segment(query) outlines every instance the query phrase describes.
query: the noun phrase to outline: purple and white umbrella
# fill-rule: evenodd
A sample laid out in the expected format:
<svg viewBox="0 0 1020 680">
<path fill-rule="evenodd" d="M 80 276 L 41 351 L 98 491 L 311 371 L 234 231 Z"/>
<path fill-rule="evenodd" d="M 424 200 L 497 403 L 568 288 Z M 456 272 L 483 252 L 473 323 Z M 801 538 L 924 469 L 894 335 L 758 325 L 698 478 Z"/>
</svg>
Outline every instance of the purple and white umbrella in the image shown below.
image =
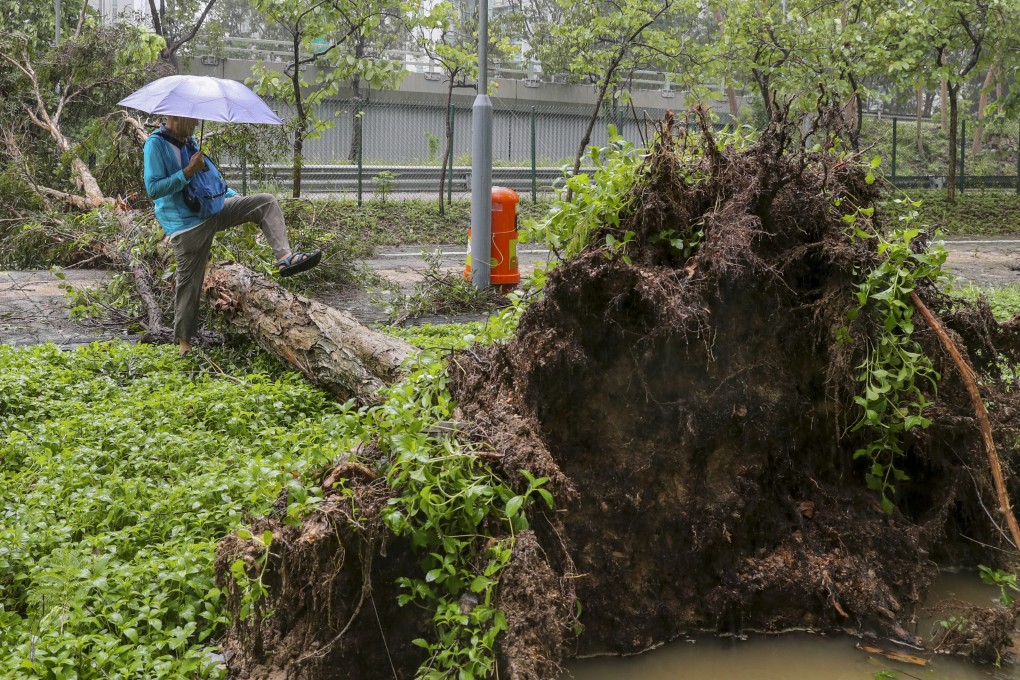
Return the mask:
<svg viewBox="0 0 1020 680">
<path fill-rule="evenodd" d="M 152 114 L 177 116 L 228 123 L 255 123 L 282 124 L 282 120 L 258 96 L 242 83 L 208 76 L 177 75 L 161 78 L 146 85 L 119 102 L 121 106 L 130 107 Z"/>
</svg>

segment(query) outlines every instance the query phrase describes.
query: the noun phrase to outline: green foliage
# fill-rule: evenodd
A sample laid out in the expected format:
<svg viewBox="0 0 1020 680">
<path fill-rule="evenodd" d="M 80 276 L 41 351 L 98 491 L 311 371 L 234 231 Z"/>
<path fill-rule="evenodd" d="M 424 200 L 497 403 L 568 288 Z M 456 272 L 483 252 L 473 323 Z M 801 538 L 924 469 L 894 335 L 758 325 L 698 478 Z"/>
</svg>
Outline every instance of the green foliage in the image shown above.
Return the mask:
<svg viewBox="0 0 1020 680">
<path fill-rule="evenodd" d="M 492 604 L 500 573 L 509 562 L 515 533 L 529 527 L 525 511 L 537 498 L 552 508 L 553 496 L 543 487 L 548 480 L 523 473 L 529 486 L 519 495 L 479 460 L 477 444 L 466 445 L 449 435 L 434 435 L 429 429 L 451 417 L 453 403 L 448 391 L 445 365 L 424 353 L 405 381 L 388 390 L 386 403 L 370 412 L 378 428 L 379 439 L 391 463 L 386 477 L 395 494 L 383 516 L 388 528 L 398 535 L 407 536 L 420 556 L 421 576 L 400 578 L 400 605 L 414 603 L 432 610 L 436 639 L 413 641 L 429 652 L 429 658 L 418 671 L 417 678 L 450 678 L 469 679 L 490 677 L 495 661 L 493 648 L 497 636 L 508 627 L 504 614 Z"/>
<path fill-rule="evenodd" d="M 260 573 L 254 578 L 249 577 L 244 560 L 239 558 L 232 562 L 229 570 L 241 594 L 239 616 L 243 620 L 247 620 L 258 608 L 263 616 L 270 613 L 259 607 L 260 603 L 268 596 L 269 592 L 263 580 L 268 561 L 269 551 L 273 538 L 272 530 L 265 530 L 261 536 L 254 536 L 247 529 L 242 529 L 237 532 L 238 538 L 242 540 L 253 540 L 261 549 L 260 555 L 256 560 L 256 565 Z"/>
<path fill-rule="evenodd" d="M 409 294 L 396 293 L 388 307 L 389 320 L 394 324 L 407 319 L 427 316 L 484 313 L 507 304 L 504 296 L 494 287 L 479 289 L 463 277 L 463 270 L 459 267 L 444 270 L 440 250 L 422 254 L 426 267 L 421 279 L 415 283 L 413 291 Z"/>
<path fill-rule="evenodd" d="M 997 288 L 982 288 L 971 286 L 960 288 L 956 287 L 952 288 L 952 293 L 967 301 L 974 301 L 981 297 L 988 303 L 996 320 L 1002 322 L 1009 320 L 1020 312 L 1020 283 L 1016 283 Z"/>
<path fill-rule="evenodd" d="M 293 48 L 283 72 L 260 61 L 254 65 L 248 84 L 259 94 L 294 106 L 295 114 L 287 124 L 294 137 L 293 161 L 296 168 L 302 164 L 303 140 L 316 138 L 335 124 L 332 120 L 320 118 L 316 113 L 319 104 L 336 95 L 342 85 L 355 79 L 361 84 L 379 89 L 393 87 L 402 79 L 404 72 L 399 63 L 388 59 L 363 56 L 364 41 L 369 39 L 384 26 L 384 18 L 393 12 L 393 6 L 379 0 L 347 0 L 310 6 L 302 0 L 252 0 L 251 5 L 270 22 L 284 29 Z M 314 78 L 310 81 L 304 76 L 306 65 L 315 65 Z M 294 185 L 294 196 L 300 196 L 300 184 Z"/>
<path fill-rule="evenodd" d="M 280 126 L 253 124 L 219 124 L 209 122 L 205 128 L 205 137 L 202 141 L 203 150 L 215 161 L 222 164 L 227 161 L 236 166 L 245 163 L 252 186 L 269 178 L 272 174 L 267 166 L 287 159 L 286 131 Z M 241 187 L 236 185 L 235 190 L 240 191 Z"/>
<path fill-rule="evenodd" d="M 938 621 L 938 625 L 943 631 L 942 635 L 945 636 L 954 630 L 962 633 L 967 630 L 969 623 L 965 616 L 954 616 L 956 615 L 948 617 L 948 619 Z"/>
<path fill-rule="evenodd" d="M 1018 585 L 1016 575 L 999 569 L 992 569 L 983 565 L 978 565 L 981 579 L 984 583 L 991 585 L 998 586 L 1000 591 L 999 603 L 1003 606 L 1008 607 L 1013 603 L 1016 598 L 1016 593 L 1020 593 L 1020 585 Z"/>
<path fill-rule="evenodd" d="M 945 235 L 954 237 L 971 235 L 990 236 L 1016 236 L 1020 231 L 1020 195 L 1013 191 L 997 191 L 993 190 L 979 191 L 968 190 L 963 193 L 957 193 L 955 205 L 947 202 L 945 190 L 912 190 L 911 195 L 920 202 L 918 209 L 920 223 L 935 225 Z"/>
<path fill-rule="evenodd" d="M 853 238 L 876 240 L 879 263 L 874 269 L 861 273 L 863 279 L 856 290 L 857 304 L 849 311 L 852 322 L 865 310 L 878 327 L 878 332 L 869 345 L 864 362 L 857 367 L 864 394 L 854 397 L 861 409 L 863 414 L 853 430 L 869 428 L 876 438 L 854 453 L 854 459 L 865 459 L 869 464 L 866 480 L 869 488 L 880 493 L 882 509 L 890 514 L 894 507 L 891 497 L 897 482 L 908 480 L 908 475 L 898 466 L 905 453 L 902 446 L 903 436 L 915 427 L 926 428 L 931 422 L 923 414 L 929 404 L 924 393 L 925 388 L 936 389 L 940 376 L 913 336 L 914 326 L 912 319 L 915 308 L 910 297 L 920 280 L 936 282 L 944 278 L 942 267 L 947 252 L 939 246 L 922 253 L 911 250 L 911 242 L 920 232 L 909 224 L 916 216 L 916 204 L 908 202 L 903 225 L 886 237 L 861 227 L 874 209 L 861 210 L 844 218 L 852 227 Z"/>
<path fill-rule="evenodd" d="M 554 203 L 547 216 L 541 220 L 528 224 L 522 235 L 522 241 L 543 241 L 561 258 L 573 257 L 587 247 L 596 231 L 603 227 L 619 229 L 622 217 L 630 202 L 630 189 L 638 178 L 638 170 L 644 157 L 643 153 L 621 137 L 613 126 L 609 126 L 610 144 L 605 148 L 589 147 L 589 157 L 594 167 L 593 176 L 586 173 L 566 176 L 566 188 L 571 194 L 571 200 L 559 200 Z M 606 245 L 612 248 L 621 242 L 614 235 L 611 242 L 607 237 Z"/>
<path fill-rule="evenodd" d="M 343 407 L 293 373 L 283 373 L 263 355 L 217 353 L 209 362 L 202 356 L 179 360 L 173 347 L 96 344 L 66 354 L 51 345 L 20 349 L 0 346 L 0 676 L 24 678 L 202 678 L 222 676 L 208 653 L 227 621 L 221 594 L 213 582 L 212 563 L 217 540 L 240 526 L 247 513 L 265 513 L 284 486 L 331 459 L 335 443 L 347 430 Z"/>
<path fill-rule="evenodd" d="M 390 171 L 384 170 L 376 174 L 372 179 L 376 195 L 380 202 L 385 203 L 389 195 L 392 191 L 396 184 L 395 180 L 397 175 Z"/>
<path fill-rule="evenodd" d="M 439 153 L 441 142 L 440 138 L 436 135 L 426 130 L 423 134 L 426 137 L 428 149 L 428 162 L 431 163 L 436 161 Z"/>
<path fill-rule="evenodd" d="M 421 349 L 449 351 L 468 348 L 478 342 L 482 342 L 486 336 L 487 322 L 474 321 L 475 322 L 443 324 L 425 324 L 418 326 L 381 326 L 379 330 L 388 335 L 399 338 L 412 345 Z"/>
<path fill-rule="evenodd" d="M 23 221 L 0 222 L 0 268 L 15 270 L 44 269 L 53 266 L 68 266 L 100 256 L 102 252 L 102 247 L 115 237 L 117 224 L 100 210 L 92 212 L 60 215 L 38 212 L 28 217 Z M 100 257 L 98 265 L 106 263 Z"/>
</svg>

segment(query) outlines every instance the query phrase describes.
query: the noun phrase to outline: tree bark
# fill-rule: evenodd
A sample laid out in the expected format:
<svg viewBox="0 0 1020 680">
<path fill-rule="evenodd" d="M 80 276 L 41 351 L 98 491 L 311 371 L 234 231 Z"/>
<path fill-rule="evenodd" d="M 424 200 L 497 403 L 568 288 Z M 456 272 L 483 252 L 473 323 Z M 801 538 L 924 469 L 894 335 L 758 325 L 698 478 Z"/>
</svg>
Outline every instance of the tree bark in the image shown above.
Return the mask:
<svg viewBox="0 0 1020 680">
<path fill-rule="evenodd" d="M 292 177 L 293 183 L 292 198 L 300 198 L 303 160 L 303 144 L 307 121 L 307 117 L 302 96 L 300 65 L 300 53 L 301 35 L 296 32 L 293 39 L 293 71 L 291 75 L 291 79 L 294 96 L 297 122 L 294 132 Z"/>
<path fill-rule="evenodd" d="M 916 90 L 916 103 L 917 107 L 916 112 L 916 146 L 919 156 L 923 156 L 924 152 L 923 137 L 922 122 L 924 107 L 924 98 L 923 87 L 919 81 Z"/>
<path fill-rule="evenodd" d="M 948 83 L 946 79 L 942 79 L 940 85 L 940 107 L 942 131 L 945 133 L 949 130 L 949 113 L 947 107 L 949 102 Z"/>
<path fill-rule="evenodd" d="M 291 293 L 278 284 L 238 264 L 229 263 L 212 267 L 206 277 L 207 293 L 214 307 L 226 317 L 235 328 L 245 333 L 265 350 L 299 369 L 308 379 L 341 399 L 353 398 L 362 403 L 373 403 L 378 400 L 378 390 L 402 376 L 401 365 L 415 352 L 411 345 L 368 329 L 350 315 L 309 299 Z"/>
<path fill-rule="evenodd" d="M 958 115 L 957 93 L 960 85 L 946 87 L 948 91 L 949 116 L 948 145 L 949 145 L 947 179 L 947 202 L 955 205 L 956 191 L 957 153 L 956 149 L 958 141 L 957 131 Z"/>
<path fill-rule="evenodd" d="M 351 81 L 354 104 L 354 110 L 352 114 L 352 127 L 351 142 L 347 159 L 354 164 L 358 158 L 358 153 L 362 146 L 363 124 L 362 109 L 360 105 L 363 99 L 361 88 L 361 75 L 355 74 Z M 364 55 L 366 44 L 366 38 L 362 32 L 355 44 L 355 58 L 360 60 Z"/>
<path fill-rule="evenodd" d="M 452 94 L 454 86 L 454 74 L 451 72 L 448 88 L 445 115 L 445 148 L 441 163 L 439 189 L 439 216 L 445 215 L 444 198 L 445 185 L 447 181 L 452 181 L 452 178 L 447 178 L 447 170 L 452 151 L 453 140 L 452 137 L 452 125 L 451 114 Z"/>
<path fill-rule="evenodd" d="M 975 157 L 980 153 L 983 139 L 983 134 L 985 126 L 985 112 L 988 102 L 988 95 L 993 82 L 997 75 L 998 65 L 993 63 L 989 67 L 980 91 L 977 115 L 977 124 L 971 150 L 971 156 Z"/>
</svg>

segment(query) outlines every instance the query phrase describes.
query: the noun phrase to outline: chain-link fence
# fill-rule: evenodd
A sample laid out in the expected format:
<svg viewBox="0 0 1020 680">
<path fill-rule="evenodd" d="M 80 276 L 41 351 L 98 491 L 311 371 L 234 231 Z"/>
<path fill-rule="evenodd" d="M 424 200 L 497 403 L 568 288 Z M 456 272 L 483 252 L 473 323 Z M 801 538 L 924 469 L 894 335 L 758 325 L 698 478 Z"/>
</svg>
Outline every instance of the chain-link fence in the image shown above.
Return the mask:
<svg viewBox="0 0 1020 680">
<path fill-rule="evenodd" d="M 419 104 L 342 100 L 328 102 L 317 111 L 318 117 L 334 124 L 303 144 L 302 194 L 330 194 L 366 200 L 374 195 L 395 193 L 438 197 L 446 139 L 446 119 L 449 112 L 452 130 L 452 152 L 446 166 L 446 196 L 460 199 L 470 194 L 472 108 L 459 98 L 451 107 Z M 513 188 L 526 199 L 549 193 L 562 183 L 564 166 L 570 166 L 590 120 L 591 106 L 527 106 L 493 96 L 493 184 Z M 604 146 L 609 142 L 609 125 L 613 125 L 625 139 L 643 146 L 655 121 L 662 119 L 667 109 L 631 108 L 604 106 L 593 128 L 589 145 Z M 231 170 L 232 179 L 253 190 L 261 187 L 290 192 L 292 183 L 290 163 L 270 167 L 269 186 L 251 186 L 239 167 Z M 284 109 L 279 112 L 285 118 L 293 113 Z"/>
<path fill-rule="evenodd" d="M 958 127 L 956 144 L 950 149 L 949 130 L 938 117 L 932 119 L 889 116 L 869 116 L 864 118 L 859 147 L 869 150 L 869 155 L 881 155 L 884 174 L 899 188 L 944 188 L 948 180 L 949 153 L 956 157 L 957 188 L 1005 188 L 1020 191 L 1020 130 L 1016 122 L 994 121 L 980 128 L 972 121 L 961 121 Z"/>
<path fill-rule="evenodd" d="M 450 107 L 425 104 L 348 100 L 333 100 L 320 107 L 316 116 L 333 124 L 305 142 L 301 194 L 325 194 L 367 200 L 376 196 L 405 195 L 438 197 L 446 139 L 446 121 L 449 114 L 452 130 L 452 151 L 446 165 L 444 192 L 447 198 L 465 198 L 471 193 L 471 99 L 458 95 Z M 512 187 L 525 198 L 537 198 L 561 187 L 564 169 L 570 166 L 589 123 L 591 104 L 527 106 L 515 100 L 492 97 L 493 185 Z M 899 188 L 945 188 L 947 180 L 950 136 L 938 118 L 917 120 L 901 116 L 864 116 L 859 147 L 883 158 L 882 171 Z M 977 125 L 961 121 L 955 146 L 958 188 L 1008 188 L 1020 191 L 1019 151 L 1020 130 L 1015 122 L 993 121 L 980 130 L 981 143 L 975 147 Z M 604 105 L 592 129 L 589 145 L 606 146 L 612 124 L 627 141 L 644 146 L 654 125 L 664 117 L 667 108 L 639 108 Z M 286 192 L 292 191 L 292 165 L 285 163 L 269 167 L 268 182 L 251 186 Z M 250 184 L 237 167 L 231 171 L 233 183 Z M 285 118 L 294 114 L 284 108 L 279 112 Z"/>
</svg>

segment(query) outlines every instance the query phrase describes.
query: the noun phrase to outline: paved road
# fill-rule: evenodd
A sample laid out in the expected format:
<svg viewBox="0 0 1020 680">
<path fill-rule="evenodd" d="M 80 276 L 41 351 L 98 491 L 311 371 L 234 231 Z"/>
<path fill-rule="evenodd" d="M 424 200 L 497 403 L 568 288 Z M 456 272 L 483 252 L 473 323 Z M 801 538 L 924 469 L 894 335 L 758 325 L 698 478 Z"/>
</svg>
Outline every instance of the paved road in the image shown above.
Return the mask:
<svg viewBox="0 0 1020 680">
<path fill-rule="evenodd" d="M 1020 282 L 1020 239 L 946 239 L 945 244 L 949 254 L 947 261 L 948 270 L 964 282 L 983 287 L 999 287 Z"/>
<path fill-rule="evenodd" d="M 104 329 L 82 325 L 70 319 L 60 280 L 48 271 L 32 272 L 0 272 L 0 342 L 17 345 L 51 341 L 67 348 L 99 340 L 125 336 L 115 329 Z M 955 239 L 945 241 L 949 254 L 948 265 L 951 272 L 964 282 L 982 286 L 1001 286 L 1020 281 L 1020 239 Z M 381 276 L 397 284 L 405 291 L 411 290 L 426 268 L 421 247 L 404 247 L 381 252 L 365 262 Z M 322 300 L 328 304 L 350 311 L 363 322 L 382 321 L 385 317 L 385 308 L 376 297 L 364 291 L 349 291 Z M 440 265 L 444 271 L 462 272 L 465 264 L 465 244 L 433 247 L 426 250 L 441 250 Z M 108 272 L 65 270 L 66 280 L 76 286 L 97 286 L 108 277 Z M 523 246 L 519 253 L 521 274 L 529 274 L 537 264 L 548 259 L 548 252 Z"/>
</svg>

